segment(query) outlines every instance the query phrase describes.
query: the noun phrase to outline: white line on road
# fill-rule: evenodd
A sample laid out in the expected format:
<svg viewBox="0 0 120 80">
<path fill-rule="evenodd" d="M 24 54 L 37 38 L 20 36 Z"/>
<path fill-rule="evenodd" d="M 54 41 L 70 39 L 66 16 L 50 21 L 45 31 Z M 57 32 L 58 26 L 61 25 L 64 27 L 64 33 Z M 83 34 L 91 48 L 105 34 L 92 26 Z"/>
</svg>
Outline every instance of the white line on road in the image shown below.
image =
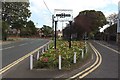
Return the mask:
<svg viewBox="0 0 120 80">
<path fill-rule="evenodd" d="M 6 50 L 12 48 L 16 47 L 15 46 L 11 46 L 9 47 L 0 49 L 1 50 Z M 26 43 L 22 44 L 18 45 L 18 46 L 22 46 L 28 44 Z"/>
<path fill-rule="evenodd" d="M 19 63 L 27 58 L 31 55 L 33 54 L 42 48 L 46 45 L 50 43 L 52 41 L 50 41 L 48 42 L 42 46 L 41 46 L 33 51 L 29 53 L 24 56 L 13 62 L 1 69 L 0 70 L 0 74 L 2 74 L 11 68 Z"/>
<path fill-rule="evenodd" d="M 22 44 L 18 45 L 21 46 L 28 44 L 26 43 Z"/>
<path fill-rule="evenodd" d="M 1 49 L 0 50 L 4 50 L 16 47 L 14 46 L 10 46 L 12 47 L 9 47 Z"/>
<path fill-rule="evenodd" d="M 116 50 L 109 47 L 98 42 L 94 41 L 95 42 L 100 45 L 109 49 L 119 54 L 120 54 L 120 52 L 119 52 Z"/>
<path fill-rule="evenodd" d="M 31 45 L 33 42 L 30 42 Z"/>
</svg>

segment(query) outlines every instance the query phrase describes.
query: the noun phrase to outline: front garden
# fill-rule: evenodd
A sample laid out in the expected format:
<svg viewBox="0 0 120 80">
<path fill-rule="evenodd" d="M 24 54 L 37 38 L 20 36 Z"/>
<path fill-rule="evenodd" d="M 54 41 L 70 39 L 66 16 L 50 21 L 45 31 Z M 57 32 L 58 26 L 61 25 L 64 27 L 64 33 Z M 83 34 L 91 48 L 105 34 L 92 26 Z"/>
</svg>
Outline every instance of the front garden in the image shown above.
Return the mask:
<svg viewBox="0 0 120 80">
<path fill-rule="evenodd" d="M 69 48 L 69 44 L 68 41 L 58 40 L 57 43 L 57 47 L 55 48 L 57 48 L 55 51 L 54 46 L 54 42 L 53 42 L 49 45 L 49 49 L 41 55 L 39 59 L 34 64 L 34 68 L 39 69 L 39 68 L 42 69 L 40 68 L 49 69 L 57 69 L 59 65 L 59 55 L 61 55 L 61 61 L 62 69 L 71 69 L 72 66 L 76 64 L 72 63 L 74 62 L 74 52 L 76 52 L 76 62 L 79 63 L 83 62 L 88 59 L 89 55 L 90 54 L 86 53 L 85 44 L 83 41 L 72 41 L 72 46 L 73 47 Z M 83 50 L 84 54 L 84 58 L 82 58 L 82 53 L 81 49 Z"/>
</svg>

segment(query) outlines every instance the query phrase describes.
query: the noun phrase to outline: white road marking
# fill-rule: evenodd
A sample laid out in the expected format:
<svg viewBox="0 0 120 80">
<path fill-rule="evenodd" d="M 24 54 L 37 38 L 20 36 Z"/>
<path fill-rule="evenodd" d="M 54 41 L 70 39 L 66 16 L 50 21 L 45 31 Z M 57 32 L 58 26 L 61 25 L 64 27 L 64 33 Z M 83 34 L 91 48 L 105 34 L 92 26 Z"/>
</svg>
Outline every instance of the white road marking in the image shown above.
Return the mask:
<svg viewBox="0 0 120 80">
<path fill-rule="evenodd" d="M 26 43 L 22 44 L 18 45 L 21 46 L 28 44 Z"/>
<path fill-rule="evenodd" d="M 94 41 L 95 42 L 100 45 L 109 49 L 115 52 L 116 53 L 120 54 L 120 52 L 119 52 L 116 50 L 109 47 L 98 42 Z"/>
<path fill-rule="evenodd" d="M 1 50 L 6 50 L 12 48 L 16 47 L 15 46 L 11 46 L 9 47 L 0 49 Z M 18 45 L 18 46 L 22 46 L 28 44 L 26 43 L 22 44 Z"/>
<path fill-rule="evenodd" d="M 34 42 L 29 42 L 32 44 Z"/>
<path fill-rule="evenodd" d="M 9 47 L 1 49 L 0 50 L 4 50 L 16 47 L 14 46 L 10 46 L 12 47 Z"/>
<path fill-rule="evenodd" d="M 39 50 L 43 47 L 51 42 L 50 40 L 49 42 L 48 42 L 42 46 L 41 46 L 33 51 L 29 53 L 24 56 L 13 62 L 1 69 L 0 70 L 0 74 L 2 74 L 7 71 L 11 68 L 18 64 L 19 63 L 27 58 L 31 55 L 38 51 Z"/>
</svg>

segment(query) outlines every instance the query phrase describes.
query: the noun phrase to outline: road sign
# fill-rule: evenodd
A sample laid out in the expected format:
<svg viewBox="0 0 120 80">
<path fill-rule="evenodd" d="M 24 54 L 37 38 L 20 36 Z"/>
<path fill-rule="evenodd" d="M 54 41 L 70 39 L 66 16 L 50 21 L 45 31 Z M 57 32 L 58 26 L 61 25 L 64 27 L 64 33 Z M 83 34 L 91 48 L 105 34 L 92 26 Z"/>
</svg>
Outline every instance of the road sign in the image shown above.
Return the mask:
<svg viewBox="0 0 120 80">
<path fill-rule="evenodd" d="M 55 9 L 54 11 L 54 15 L 55 19 L 53 20 L 62 22 L 67 21 L 72 21 L 73 19 L 73 10 L 69 9 Z"/>
</svg>

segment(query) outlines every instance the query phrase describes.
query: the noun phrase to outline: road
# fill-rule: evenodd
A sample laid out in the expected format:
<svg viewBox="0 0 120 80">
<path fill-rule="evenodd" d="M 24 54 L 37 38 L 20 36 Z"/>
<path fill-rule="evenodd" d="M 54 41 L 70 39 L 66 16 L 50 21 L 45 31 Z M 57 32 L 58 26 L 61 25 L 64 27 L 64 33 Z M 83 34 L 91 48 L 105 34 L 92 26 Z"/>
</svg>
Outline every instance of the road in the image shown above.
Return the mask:
<svg viewBox="0 0 120 80">
<path fill-rule="evenodd" d="M 116 80 L 118 77 L 118 65 L 119 67 L 118 61 L 118 57 L 120 54 L 120 53 L 117 52 L 117 47 L 116 47 L 112 45 L 108 45 L 107 43 L 103 43 L 99 41 L 90 41 L 92 44 L 97 50 L 101 55 L 102 57 L 102 62 L 99 67 L 92 72 L 90 73 L 86 76 L 83 78 L 91 78 L 90 80 L 94 78 L 100 78 L 104 79 L 106 78 L 110 80 L 114 80 L 114 79 Z M 53 78 L 57 77 L 62 78 L 69 78 L 74 75 L 78 73 L 79 72 L 80 72 L 91 65 L 93 64 L 90 64 L 86 65 L 82 68 L 81 69 L 79 65 L 78 68 L 80 68 L 72 71 L 67 71 L 51 70 L 29 70 L 29 58 L 28 58 L 26 59 L 19 64 L 17 65 L 9 71 L 4 74 L 3 77 L 6 78 Z M 22 55 L 19 55 L 16 53 L 14 55 L 18 56 L 22 56 L 28 53 L 32 50 L 33 50 L 42 45 L 46 43 L 49 40 L 38 40 L 40 39 L 36 40 L 32 39 L 31 40 L 27 40 L 17 43 L 7 45 L 3 47 L 3 51 L 7 51 L 8 50 L 8 51 L 9 56 L 11 54 L 12 56 L 12 53 L 9 53 L 11 50 L 12 52 L 12 48 L 14 49 L 19 48 L 20 49 L 21 49 L 19 53 L 20 54 Z M 10 46 L 15 46 L 17 47 L 15 48 L 15 47 L 14 47 L 10 48 L 9 47 Z M 17 50 L 15 50 L 15 52 L 19 51 Z M 25 53 L 21 53 L 24 51 Z M 7 61 L 6 65 L 8 63 Z M 11 58 L 10 56 L 8 57 Z M 96 59 L 92 60 L 93 61 Z M 6 49 L 7 47 L 8 49 Z M 5 52 L 4 54 L 6 54 Z M 34 47 L 31 47 L 32 46 Z M 24 50 L 25 48 L 25 51 Z M 10 51 L 9 50 L 10 49 Z"/>
<path fill-rule="evenodd" d="M 111 44 L 105 44 L 99 41 L 93 41 L 90 43 L 92 43 L 94 47 L 98 50 L 102 57 L 102 62 L 100 66 L 94 71 L 85 77 L 86 78 L 115 78 L 113 80 L 116 78 L 118 78 L 118 65 L 119 67 L 118 61 L 118 57 L 120 54 L 120 53 L 117 52 L 117 48 L 114 47 L 115 48 L 109 48 L 114 46 L 110 45 Z"/>
<path fill-rule="evenodd" d="M 16 60 L 29 53 L 30 52 L 43 45 L 47 42 L 48 42 L 48 40 L 42 39 L 27 39 L 17 42 L 5 45 L 2 46 L 2 49 L 1 48 L 0 50 L 2 50 L 2 63 L 2 67 L 4 67 Z"/>
</svg>

